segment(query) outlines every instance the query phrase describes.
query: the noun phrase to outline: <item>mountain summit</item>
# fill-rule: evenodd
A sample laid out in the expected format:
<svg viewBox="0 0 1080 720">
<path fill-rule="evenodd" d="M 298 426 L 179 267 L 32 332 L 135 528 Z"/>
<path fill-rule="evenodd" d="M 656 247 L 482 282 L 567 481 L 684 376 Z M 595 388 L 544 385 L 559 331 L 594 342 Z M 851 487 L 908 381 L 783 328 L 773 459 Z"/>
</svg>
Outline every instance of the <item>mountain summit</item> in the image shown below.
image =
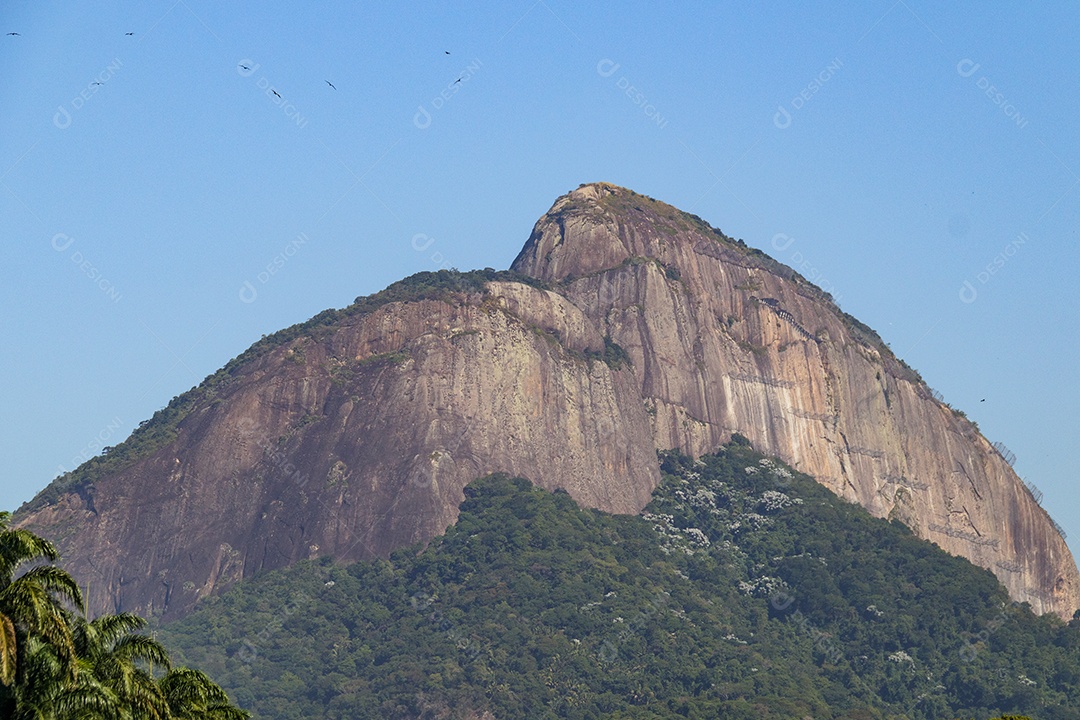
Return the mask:
<svg viewBox="0 0 1080 720">
<path fill-rule="evenodd" d="M 424 273 L 266 338 L 146 422 L 124 443 L 57 480 L 18 513 L 18 522 L 56 541 L 87 593 L 91 611 L 131 611 L 175 617 L 188 611 L 198 600 L 245 576 L 323 554 L 343 561 L 384 556 L 398 547 L 431 539 L 455 521 L 466 483 L 492 471 L 522 476 L 549 490 L 564 489 L 580 504 L 616 513 L 638 513 L 660 480 L 656 450 L 677 449 L 692 456 L 713 451 L 737 433 L 880 517 L 900 519 L 918 535 L 995 572 L 1014 598 L 1067 618 L 1080 606 L 1080 574 L 1060 533 L 1005 460 L 964 416 L 943 403 L 878 337 L 795 271 L 666 204 L 613 185 L 596 182 L 561 197 L 539 221 L 509 272 Z"/>
</svg>

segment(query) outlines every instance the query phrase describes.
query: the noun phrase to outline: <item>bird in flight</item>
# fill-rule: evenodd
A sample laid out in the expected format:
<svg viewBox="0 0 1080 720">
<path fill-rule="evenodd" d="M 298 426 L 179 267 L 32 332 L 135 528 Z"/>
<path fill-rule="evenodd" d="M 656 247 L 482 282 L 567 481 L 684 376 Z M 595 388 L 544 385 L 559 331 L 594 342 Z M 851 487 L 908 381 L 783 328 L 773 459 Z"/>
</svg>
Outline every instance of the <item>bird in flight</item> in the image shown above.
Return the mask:
<svg viewBox="0 0 1080 720">
<path fill-rule="evenodd" d="M 250 66 L 244 65 L 242 64 L 238 66 L 243 70 L 248 71 L 251 69 Z"/>
<path fill-rule="evenodd" d="M 443 52 L 447 55 L 448 55 L 452 54 L 448 51 L 445 51 Z"/>
<path fill-rule="evenodd" d="M 128 36 L 133 36 L 134 34 L 134 32 L 126 32 L 125 35 Z"/>
<path fill-rule="evenodd" d="M 461 83 L 462 79 L 463 78 L 459 78 L 455 81 L 454 85 L 455 84 Z"/>
<path fill-rule="evenodd" d="M 101 82 L 93 82 L 92 85 L 97 86 L 101 86 L 104 84 Z"/>
<path fill-rule="evenodd" d="M 280 98 L 282 97 L 275 89 L 271 89 L 274 95 Z"/>
<path fill-rule="evenodd" d="M 9 36 L 18 36 L 21 34 L 17 32 L 10 32 L 6 34 Z"/>
<path fill-rule="evenodd" d="M 331 88 L 336 90 L 336 87 L 328 80 L 325 81 Z"/>
</svg>

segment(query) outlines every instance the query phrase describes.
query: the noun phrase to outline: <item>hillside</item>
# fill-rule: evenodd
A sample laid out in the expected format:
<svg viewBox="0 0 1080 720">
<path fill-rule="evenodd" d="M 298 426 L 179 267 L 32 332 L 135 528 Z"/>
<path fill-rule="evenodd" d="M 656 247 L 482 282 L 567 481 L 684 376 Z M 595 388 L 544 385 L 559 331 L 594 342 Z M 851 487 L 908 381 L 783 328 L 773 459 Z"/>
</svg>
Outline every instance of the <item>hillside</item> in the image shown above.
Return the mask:
<svg viewBox="0 0 1080 720">
<path fill-rule="evenodd" d="M 175 619 L 239 579 L 322 555 L 345 561 L 386 557 L 396 549 L 441 535 L 455 520 L 468 482 L 492 472 L 524 477 L 545 490 L 564 490 L 581 505 L 615 513 L 637 513 L 661 479 L 655 452 L 671 450 L 694 456 L 714 451 L 737 432 L 879 517 L 901 519 L 915 534 L 996 573 L 1013 598 L 1068 619 L 1080 604 L 1080 573 L 1055 525 L 1001 456 L 964 416 L 945 404 L 869 330 L 796 272 L 686 213 L 626 189 L 598 182 L 564 195 L 538 222 L 510 271 L 423 273 L 264 339 L 145 423 L 128 440 L 57 480 L 17 514 L 16 522 L 55 541 L 87 592 L 91 612 L 129 611 Z"/>
<path fill-rule="evenodd" d="M 240 704 L 262 718 L 673 718 L 987 718 L 1005 712 L 1062 720 L 1080 717 L 1080 629 L 1012 602 L 993 575 L 916 538 L 901 524 L 875 518 L 799 473 L 738 443 L 696 462 L 675 454 L 663 458 L 664 480 L 642 516 L 616 516 L 580 508 L 564 493 L 549 494 L 521 480 L 492 475 L 469 485 L 458 522 L 426 548 L 404 548 L 387 559 L 341 566 L 323 559 L 260 576 L 202 604 L 192 615 L 157 631 L 188 662 L 216 675 Z"/>
</svg>

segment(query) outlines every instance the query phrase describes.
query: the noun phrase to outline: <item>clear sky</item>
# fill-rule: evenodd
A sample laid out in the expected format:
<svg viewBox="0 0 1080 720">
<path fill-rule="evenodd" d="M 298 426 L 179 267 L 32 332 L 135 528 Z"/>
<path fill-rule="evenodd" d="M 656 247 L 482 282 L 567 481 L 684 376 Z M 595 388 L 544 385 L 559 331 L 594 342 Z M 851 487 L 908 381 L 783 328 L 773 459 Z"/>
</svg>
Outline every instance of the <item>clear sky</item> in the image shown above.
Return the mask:
<svg viewBox="0 0 1080 720">
<path fill-rule="evenodd" d="M 121 441 L 140 422 L 265 335 L 424 269 L 507 267 L 553 199 L 584 182 L 607 180 L 671 203 L 791 265 L 832 292 L 844 309 L 876 329 L 929 383 L 1018 456 L 1017 471 L 1045 492 L 1044 505 L 1080 546 L 1080 511 L 1074 471 L 1080 386 L 1077 382 L 1080 162 L 1076 45 L 1080 13 L 1076 4 L 940 4 L 920 0 L 823 3 L 589 3 L 537 0 L 472 3 L 226 3 L 192 0 L 76 4 L 33 0 L 0 7 L 0 319 L 1 507 L 15 508 L 80 458 Z"/>
</svg>

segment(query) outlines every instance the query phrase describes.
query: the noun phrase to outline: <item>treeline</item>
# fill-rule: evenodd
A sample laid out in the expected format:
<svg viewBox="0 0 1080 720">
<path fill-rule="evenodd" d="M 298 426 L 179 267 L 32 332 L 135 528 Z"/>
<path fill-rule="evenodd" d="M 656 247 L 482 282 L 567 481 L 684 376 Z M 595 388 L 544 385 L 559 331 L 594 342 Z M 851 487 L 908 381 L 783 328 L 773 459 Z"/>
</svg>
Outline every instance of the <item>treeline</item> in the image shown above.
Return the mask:
<svg viewBox="0 0 1080 720">
<path fill-rule="evenodd" d="M 15 720 L 242 720 L 250 715 L 230 704 L 227 694 L 203 672 L 172 665 L 164 644 L 141 632 L 147 622 L 130 612 L 89 619 L 80 610 L 84 601 L 75 580 L 57 564 L 59 554 L 51 543 L 27 531 L 9 527 L 10 513 L 0 513 L 0 718 Z"/>
<path fill-rule="evenodd" d="M 1080 719 L 1080 628 L 1013 603 L 992 574 L 913 536 L 905 526 L 871 517 L 862 507 L 841 500 L 811 479 L 738 443 L 699 461 L 671 454 L 662 459 L 664 479 L 647 511 L 637 518 L 581 509 L 564 492 L 546 493 L 524 480 L 495 475 L 470 484 L 457 523 L 427 546 L 404 549 L 383 560 L 341 566 L 324 559 L 247 580 L 222 596 L 209 598 L 190 616 L 160 630 L 185 661 L 212 673 L 241 706 L 268 720 L 478 717 L 486 711 L 500 718 L 717 718 L 751 720 L 775 718 L 953 720 L 1021 714 L 1058 720 Z"/>
</svg>

